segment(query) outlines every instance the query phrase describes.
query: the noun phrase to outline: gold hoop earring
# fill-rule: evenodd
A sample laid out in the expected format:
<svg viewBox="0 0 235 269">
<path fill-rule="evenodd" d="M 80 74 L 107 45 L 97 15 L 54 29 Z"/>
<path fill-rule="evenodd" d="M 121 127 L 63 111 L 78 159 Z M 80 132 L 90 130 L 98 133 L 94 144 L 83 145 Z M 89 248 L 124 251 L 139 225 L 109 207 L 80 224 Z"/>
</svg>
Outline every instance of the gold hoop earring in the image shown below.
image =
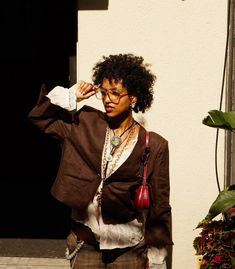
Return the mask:
<svg viewBox="0 0 235 269">
<path fill-rule="evenodd" d="M 130 104 L 131 108 L 134 109 L 136 104 L 136 102 L 134 102 Z"/>
</svg>

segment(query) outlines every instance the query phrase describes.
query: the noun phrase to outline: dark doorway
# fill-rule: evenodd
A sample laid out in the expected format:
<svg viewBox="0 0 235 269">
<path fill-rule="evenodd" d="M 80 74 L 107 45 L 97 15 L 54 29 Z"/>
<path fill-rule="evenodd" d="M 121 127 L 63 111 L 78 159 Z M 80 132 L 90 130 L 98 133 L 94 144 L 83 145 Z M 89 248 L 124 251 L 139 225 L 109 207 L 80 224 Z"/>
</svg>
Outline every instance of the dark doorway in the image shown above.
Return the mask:
<svg viewBox="0 0 235 269">
<path fill-rule="evenodd" d="M 60 149 L 54 141 L 45 136 L 28 121 L 28 113 L 36 103 L 41 84 L 45 83 L 48 90 L 57 85 L 68 87 L 70 83 L 69 59 L 76 54 L 77 24 L 77 5 L 75 0 L 15 0 L 11 1 L 3 1 L 1 5 L 1 56 L 0 60 L 1 68 L 1 132 L 2 136 L 1 155 L 0 208 L 1 206 L 0 237 L 5 238 L 64 238 L 68 233 L 70 223 L 70 210 L 51 196 L 50 189 L 55 177 L 60 158 Z"/>
</svg>

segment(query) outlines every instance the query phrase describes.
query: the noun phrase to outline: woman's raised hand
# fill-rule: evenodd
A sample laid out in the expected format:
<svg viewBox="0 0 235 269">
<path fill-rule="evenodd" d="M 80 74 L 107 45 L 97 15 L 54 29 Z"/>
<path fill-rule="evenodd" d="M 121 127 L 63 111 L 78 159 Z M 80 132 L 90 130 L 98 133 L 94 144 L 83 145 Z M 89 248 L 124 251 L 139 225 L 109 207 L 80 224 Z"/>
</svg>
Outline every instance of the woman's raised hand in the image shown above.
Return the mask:
<svg viewBox="0 0 235 269">
<path fill-rule="evenodd" d="M 77 101 L 79 101 L 84 99 L 88 99 L 90 97 L 95 94 L 95 89 L 98 87 L 90 83 L 89 83 L 81 80 L 77 83 L 76 92 Z"/>
</svg>

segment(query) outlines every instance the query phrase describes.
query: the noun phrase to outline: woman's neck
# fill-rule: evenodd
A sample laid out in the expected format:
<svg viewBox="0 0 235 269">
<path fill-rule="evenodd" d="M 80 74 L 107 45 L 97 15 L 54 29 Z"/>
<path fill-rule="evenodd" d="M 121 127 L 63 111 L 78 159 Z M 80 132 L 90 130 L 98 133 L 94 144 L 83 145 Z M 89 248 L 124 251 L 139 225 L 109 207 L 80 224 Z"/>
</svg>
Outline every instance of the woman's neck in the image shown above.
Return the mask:
<svg viewBox="0 0 235 269">
<path fill-rule="evenodd" d="M 133 120 L 132 114 L 130 111 L 128 114 L 124 115 L 123 114 L 118 116 L 114 118 L 109 118 L 108 121 L 109 127 L 114 130 L 116 130 L 117 134 L 121 133 L 126 129 L 132 124 L 134 119 Z"/>
</svg>

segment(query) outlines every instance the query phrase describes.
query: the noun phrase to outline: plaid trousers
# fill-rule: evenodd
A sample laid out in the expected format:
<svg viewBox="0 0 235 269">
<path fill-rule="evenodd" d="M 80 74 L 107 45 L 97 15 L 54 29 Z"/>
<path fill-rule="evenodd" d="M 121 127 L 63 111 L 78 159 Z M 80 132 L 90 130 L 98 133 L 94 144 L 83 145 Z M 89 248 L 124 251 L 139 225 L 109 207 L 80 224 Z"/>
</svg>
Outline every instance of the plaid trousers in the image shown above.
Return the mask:
<svg viewBox="0 0 235 269">
<path fill-rule="evenodd" d="M 102 258 L 102 252 L 94 247 L 90 245 L 84 244 L 75 256 L 70 261 L 70 265 L 72 269 L 145 269 L 147 266 L 147 249 L 145 245 L 140 244 L 123 253 L 111 263 L 103 263 Z M 67 238 L 67 245 L 71 252 L 75 248 L 77 243 L 76 238 L 72 233 Z"/>
</svg>

